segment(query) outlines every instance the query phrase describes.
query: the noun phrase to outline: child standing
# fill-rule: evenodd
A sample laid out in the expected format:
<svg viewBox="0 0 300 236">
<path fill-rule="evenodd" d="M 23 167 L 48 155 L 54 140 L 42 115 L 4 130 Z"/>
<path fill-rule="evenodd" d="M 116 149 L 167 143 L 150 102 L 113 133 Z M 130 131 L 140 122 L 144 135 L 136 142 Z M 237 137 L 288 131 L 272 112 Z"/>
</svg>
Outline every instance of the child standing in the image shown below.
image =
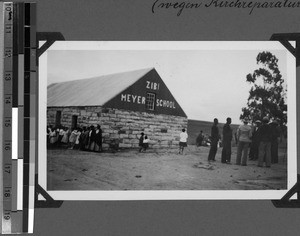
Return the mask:
<svg viewBox="0 0 300 236">
<path fill-rule="evenodd" d="M 188 134 L 187 134 L 185 129 L 182 129 L 182 132 L 180 134 L 179 151 L 179 154 L 183 154 L 184 148 L 185 147 L 187 147 L 187 142 Z"/>
<path fill-rule="evenodd" d="M 141 152 L 143 148 L 144 134 L 142 131 L 140 138 L 139 139 L 139 148 L 140 146 L 139 151 L 140 152 Z"/>
<path fill-rule="evenodd" d="M 143 150 L 146 151 L 146 150 L 149 146 L 149 140 L 147 136 L 148 135 L 146 135 L 143 141 Z"/>
</svg>

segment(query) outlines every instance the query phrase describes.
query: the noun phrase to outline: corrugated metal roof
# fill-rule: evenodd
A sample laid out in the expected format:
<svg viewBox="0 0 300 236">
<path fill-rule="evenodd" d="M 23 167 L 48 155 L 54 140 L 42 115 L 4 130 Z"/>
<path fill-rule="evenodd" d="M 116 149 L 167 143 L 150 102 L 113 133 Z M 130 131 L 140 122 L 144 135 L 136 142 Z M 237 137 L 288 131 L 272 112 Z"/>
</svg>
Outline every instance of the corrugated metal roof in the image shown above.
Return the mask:
<svg viewBox="0 0 300 236">
<path fill-rule="evenodd" d="M 154 68 L 149 68 L 121 73 L 107 75 L 86 79 L 77 80 L 59 83 L 50 84 L 47 88 L 47 107 L 58 106 L 102 106 L 111 99 L 124 90 L 129 87 L 141 78 L 146 74 Z"/>
</svg>

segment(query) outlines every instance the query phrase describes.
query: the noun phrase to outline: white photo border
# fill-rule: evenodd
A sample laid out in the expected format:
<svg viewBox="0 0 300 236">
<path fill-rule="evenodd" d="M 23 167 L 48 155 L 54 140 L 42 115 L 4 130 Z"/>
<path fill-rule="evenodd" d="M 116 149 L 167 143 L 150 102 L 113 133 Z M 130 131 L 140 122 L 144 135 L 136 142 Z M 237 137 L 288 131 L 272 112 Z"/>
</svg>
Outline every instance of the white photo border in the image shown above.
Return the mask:
<svg viewBox="0 0 300 236">
<path fill-rule="evenodd" d="M 273 200 L 280 199 L 297 183 L 297 156 L 296 101 L 296 59 L 280 42 L 274 41 L 174 41 L 57 41 L 45 52 L 39 57 L 39 104 L 38 115 L 39 119 L 38 130 L 38 184 L 55 200 L 155 200 Z M 122 191 L 111 190 L 107 191 L 99 190 L 86 191 L 88 190 L 68 191 L 47 191 L 47 158 L 46 135 L 47 118 L 46 114 L 47 108 L 47 53 L 52 50 L 221 50 L 287 50 L 287 80 L 288 88 L 287 92 L 288 96 L 288 140 L 287 183 L 287 189 L 283 190 L 174 190 L 142 190 Z M 291 45 L 296 45 L 292 41 Z"/>
</svg>

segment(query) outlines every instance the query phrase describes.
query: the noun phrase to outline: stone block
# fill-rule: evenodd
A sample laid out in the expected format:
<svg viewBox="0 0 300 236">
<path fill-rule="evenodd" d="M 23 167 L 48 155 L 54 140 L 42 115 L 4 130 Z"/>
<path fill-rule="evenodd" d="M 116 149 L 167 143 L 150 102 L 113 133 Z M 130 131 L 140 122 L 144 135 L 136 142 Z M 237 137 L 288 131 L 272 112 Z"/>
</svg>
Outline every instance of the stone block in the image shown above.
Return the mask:
<svg viewBox="0 0 300 236">
<path fill-rule="evenodd" d="M 149 128 L 145 128 L 144 131 L 144 132 L 148 132 L 153 133 L 154 129 Z"/>
<path fill-rule="evenodd" d="M 109 148 L 109 144 L 104 143 L 103 142 L 102 147 L 106 149 L 107 148 Z"/>
<path fill-rule="evenodd" d="M 174 139 L 174 137 L 170 136 L 162 136 L 162 140 L 169 141 L 175 140 Z"/>
<path fill-rule="evenodd" d="M 130 148 L 133 146 L 130 144 L 120 143 L 119 146 L 121 148 Z"/>
<path fill-rule="evenodd" d="M 81 116 L 86 116 L 87 113 L 86 110 L 81 110 L 80 113 Z"/>
<path fill-rule="evenodd" d="M 133 144 L 139 144 L 139 140 L 137 139 L 131 139 L 130 143 Z"/>
<path fill-rule="evenodd" d="M 110 119 L 110 117 L 101 117 L 100 120 L 101 121 L 103 122 L 111 120 Z"/>
<path fill-rule="evenodd" d="M 143 119 L 144 118 L 134 115 L 133 116 L 132 113 L 130 118 L 135 121 L 139 121 Z"/>
<path fill-rule="evenodd" d="M 150 139 L 149 142 L 149 146 L 150 144 L 153 145 L 158 144 L 158 141 L 156 140 Z"/>
<path fill-rule="evenodd" d="M 120 139 L 119 134 L 110 134 L 109 138 L 110 136 L 110 139 L 119 139 L 119 137 Z"/>
<path fill-rule="evenodd" d="M 126 134 L 126 131 L 124 130 L 120 130 L 116 132 L 118 132 L 118 134 Z"/>
<path fill-rule="evenodd" d="M 125 119 L 127 118 L 128 117 L 122 114 L 117 114 L 117 118 L 124 119 Z"/>
<path fill-rule="evenodd" d="M 115 125 L 119 127 L 126 127 L 126 123 L 124 122 L 119 122 L 121 121 L 115 123 Z"/>
<path fill-rule="evenodd" d="M 125 131 L 130 130 L 130 128 L 126 126 L 125 127 L 121 127 L 121 130 L 127 130 Z"/>
<path fill-rule="evenodd" d="M 161 141 L 160 144 L 163 145 L 169 146 L 170 145 L 169 141 Z"/>
<path fill-rule="evenodd" d="M 126 144 L 130 144 L 131 143 L 131 139 L 123 139 L 123 143 Z"/>
<path fill-rule="evenodd" d="M 143 131 L 132 131 L 132 134 L 135 135 L 139 134 Z"/>
<path fill-rule="evenodd" d="M 102 137 L 107 138 L 109 138 L 110 134 L 106 132 L 103 132 L 102 135 Z"/>
<path fill-rule="evenodd" d="M 110 126 L 115 126 L 115 123 L 111 121 L 103 121 L 101 118 L 100 120 L 100 125 L 103 126 L 103 125 Z"/>
<path fill-rule="evenodd" d="M 156 145 L 152 145 L 152 148 L 158 148 L 162 147 L 158 144 L 154 144 Z"/>
<path fill-rule="evenodd" d="M 117 117 L 116 114 L 109 113 L 108 115 L 107 113 L 108 117 L 112 118 L 116 118 Z"/>
<path fill-rule="evenodd" d="M 115 114 L 117 115 L 122 114 L 122 111 L 118 110 L 115 110 Z"/>
<path fill-rule="evenodd" d="M 139 127 L 133 127 L 129 128 L 133 131 L 137 131 L 135 132 L 140 133 L 144 131 L 144 129 Z"/>
<path fill-rule="evenodd" d="M 152 136 L 151 139 L 156 140 L 162 141 L 161 140 L 161 136 L 159 136 L 155 135 L 157 136 Z"/>
<path fill-rule="evenodd" d="M 139 137 L 139 135 L 135 134 L 137 135 L 131 134 L 130 134 L 129 133 L 128 138 L 133 139 L 138 139 Z"/>
</svg>

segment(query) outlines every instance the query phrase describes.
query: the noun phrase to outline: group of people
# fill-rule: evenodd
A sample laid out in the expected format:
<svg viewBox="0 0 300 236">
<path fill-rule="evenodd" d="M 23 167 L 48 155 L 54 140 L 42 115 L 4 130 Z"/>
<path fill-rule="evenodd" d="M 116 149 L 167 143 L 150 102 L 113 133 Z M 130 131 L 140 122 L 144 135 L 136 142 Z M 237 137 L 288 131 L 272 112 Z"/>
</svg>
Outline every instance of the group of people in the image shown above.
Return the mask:
<svg viewBox="0 0 300 236">
<path fill-rule="evenodd" d="M 90 151 L 101 152 L 102 150 L 102 131 L 100 125 L 95 126 L 91 125 L 93 126 L 79 128 L 81 127 L 71 129 L 62 126 L 56 127 L 47 126 L 47 144 L 51 147 L 67 147 L 70 149 L 78 149 L 86 151 Z"/>
<path fill-rule="evenodd" d="M 262 167 L 265 162 L 265 167 L 270 167 L 272 163 L 278 163 L 278 139 L 280 136 L 280 132 L 278 128 L 278 123 L 274 121 L 270 123 L 268 117 L 264 117 L 261 121 L 256 119 L 254 127 L 248 125 L 249 121 L 246 119 L 243 120 L 243 124 L 238 127 L 237 132 L 233 136 L 233 131 L 230 125 L 232 120 L 228 117 L 222 131 L 222 147 L 221 162 L 229 164 L 231 163 L 231 154 L 232 140 L 234 136 L 237 144 L 237 149 L 236 164 L 245 166 L 247 165 L 248 153 L 250 147 L 249 158 L 251 160 L 258 160 L 258 166 Z M 69 128 L 61 126 L 54 128 L 50 126 L 47 127 L 47 144 L 51 147 L 67 147 L 70 149 L 76 149 L 99 152 L 103 151 L 102 146 L 102 131 L 99 124 L 95 127 L 93 125 L 86 127 L 69 129 Z M 208 162 L 215 161 L 215 159 L 219 142 L 221 138 L 218 125 L 218 120 L 216 117 L 211 128 L 210 144 L 210 148 L 208 156 Z M 187 145 L 188 133 L 187 135 L 186 129 L 183 129 L 179 136 L 179 154 L 183 154 L 184 150 Z M 142 132 L 139 138 L 139 152 L 144 152 L 148 149 L 150 140 L 146 135 Z M 202 144 L 204 136 L 202 130 L 196 140 L 197 146 Z"/>
<path fill-rule="evenodd" d="M 250 122 L 246 119 L 243 120 L 243 124 L 238 127 L 235 138 L 237 143 L 237 150 L 236 163 L 234 164 L 245 166 L 247 165 L 248 153 L 250 147 L 249 160 L 258 160 L 258 166 L 263 167 L 264 162 L 266 167 L 271 167 L 271 163 L 278 163 L 278 138 L 280 137 L 280 133 L 277 121 L 269 122 L 269 117 L 264 117 L 261 121 L 256 119 L 254 127 L 251 127 L 248 123 Z M 231 118 L 227 118 L 226 123 L 223 127 L 223 133 L 222 143 L 223 147 L 221 157 L 221 162 L 229 164 L 231 163 L 231 145 L 233 137 L 233 131 L 230 125 L 231 123 Z M 208 161 L 215 161 L 215 157 L 217 152 L 218 147 L 218 143 L 220 139 L 220 135 L 218 125 L 218 119 L 214 118 L 214 123 L 211 129 L 211 144 L 209 153 L 208 157 Z"/>
<path fill-rule="evenodd" d="M 186 147 L 187 147 L 187 143 L 188 135 L 185 129 L 182 129 L 182 131 L 179 136 L 180 140 L 179 141 L 179 154 L 183 154 L 185 146 Z M 149 139 L 147 135 L 146 136 L 143 132 L 140 134 L 139 143 L 139 152 L 144 152 L 148 149 L 150 140 Z"/>
</svg>

